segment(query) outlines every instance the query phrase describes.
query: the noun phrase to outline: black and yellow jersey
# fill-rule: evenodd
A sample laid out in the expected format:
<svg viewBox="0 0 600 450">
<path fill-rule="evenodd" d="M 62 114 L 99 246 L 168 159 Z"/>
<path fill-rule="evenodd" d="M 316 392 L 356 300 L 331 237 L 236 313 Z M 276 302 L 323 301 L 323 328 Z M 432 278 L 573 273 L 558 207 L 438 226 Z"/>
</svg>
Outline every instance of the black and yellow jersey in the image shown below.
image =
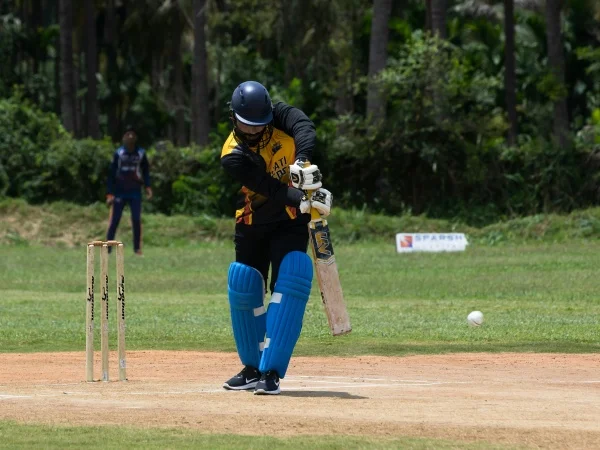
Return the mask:
<svg viewBox="0 0 600 450">
<path fill-rule="evenodd" d="M 310 215 L 302 215 L 298 209 L 304 192 L 289 186 L 289 166 L 299 159 L 307 161 L 311 159 L 316 137 L 314 125 L 303 112 L 282 102 L 274 105 L 273 135 L 264 149 L 259 150 L 238 144 L 231 132 L 222 149 L 221 163 L 226 172 L 242 184 L 241 197 L 237 205 L 236 222 L 248 225 L 270 223 L 285 220 L 293 220 L 301 216 L 301 220 L 310 221 Z"/>
</svg>

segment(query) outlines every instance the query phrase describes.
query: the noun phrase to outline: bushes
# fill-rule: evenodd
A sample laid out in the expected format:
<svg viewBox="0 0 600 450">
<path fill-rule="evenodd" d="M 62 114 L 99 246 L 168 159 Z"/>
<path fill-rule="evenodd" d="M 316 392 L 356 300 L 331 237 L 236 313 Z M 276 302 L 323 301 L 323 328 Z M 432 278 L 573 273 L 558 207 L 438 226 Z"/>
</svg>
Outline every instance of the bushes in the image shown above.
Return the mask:
<svg viewBox="0 0 600 450">
<path fill-rule="evenodd" d="M 59 119 L 53 114 L 43 112 L 23 99 L 18 90 L 11 98 L 0 100 L 0 196 L 21 197 L 31 204 L 62 200 L 80 204 L 87 204 L 104 200 L 108 170 L 116 146 L 108 140 L 74 139 L 61 127 Z M 151 175 L 155 196 L 152 202 L 144 202 L 145 210 L 169 214 L 176 213 L 222 215 L 233 215 L 234 196 L 237 190 L 232 180 L 227 178 L 220 166 L 220 147 L 200 148 L 195 147 L 177 148 L 168 142 L 160 142 L 147 150 L 151 168 Z"/>
<path fill-rule="evenodd" d="M 112 143 L 108 140 L 98 141 L 90 139 L 77 140 L 67 137 L 54 142 L 41 160 L 41 166 L 42 170 L 38 178 L 38 186 L 36 198 L 29 199 L 36 203 L 51 201 L 64 200 L 81 204 L 86 204 L 105 197 L 106 189 L 106 182 L 109 164 L 114 150 Z"/>
<path fill-rule="evenodd" d="M 87 203 L 103 196 L 108 165 L 112 152 L 112 146 L 109 141 L 75 140 L 63 129 L 58 118 L 54 114 L 43 112 L 26 101 L 17 90 L 11 98 L 0 101 L 0 192 L 4 191 L 6 195 L 23 198 L 32 203 L 39 203 L 47 201 L 66 200 L 79 203 Z M 3 189 L 1 180 L 8 178 L 8 183 Z"/>
<path fill-rule="evenodd" d="M 456 218 L 478 226 L 504 218 L 548 212 L 563 212 L 597 203 L 600 181 L 600 110 L 596 108 L 569 148 L 559 148 L 542 132 L 532 135 L 522 130 L 518 146 L 505 146 L 506 119 L 496 100 L 503 95 L 501 74 L 476 70 L 468 51 L 415 32 L 376 80 L 388 99 L 387 119 L 382 123 L 373 123 L 357 114 L 318 122 L 318 145 L 313 159 L 325 173 L 325 186 L 334 192 L 337 206 L 372 210 L 394 215 L 423 214 L 438 218 Z M 57 117 L 29 104 L 17 89 L 11 98 L 0 101 L 0 195 L 21 197 L 32 203 L 60 200 L 84 204 L 103 200 L 108 167 L 115 145 L 108 140 L 74 140 L 61 126 Z M 219 163 L 221 140 L 229 131 L 230 123 L 221 122 L 213 136 L 214 143 L 205 148 L 192 147 L 178 148 L 167 142 L 159 142 L 148 148 L 155 198 L 143 205 L 147 212 L 232 217 L 238 184 L 226 176 Z M 279 90 L 280 95 L 299 96 L 301 85 L 292 82 L 288 92 Z M 364 94 L 366 85 L 357 86 L 359 96 Z"/>
<path fill-rule="evenodd" d="M 487 76 L 474 70 L 462 51 L 446 42 L 415 33 L 410 42 L 404 46 L 399 57 L 393 60 L 376 80 L 389 99 L 386 121 L 382 123 L 372 123 L 359 117 L 345 117 L 337 121 L 336 128 L 345 132 L 332 141 L 328 168 L 339 168 L 333 192 L 346 191 L 348 201 L 356 200 L 387 213 L 399 214 L 407 210 L 417 214 L 427 213 L 437 216 L 457 215 L 474 205 L 481 207 L 493 199 L 494 180 L 500 176 L 493 171 L 499 145 L 502 141 L 506 126 L 502 111 L 495 107 L 495 99 L 502 83 L 498 76 Z"/>
<path fill-rule="evenodd" d="M 392 60 L 376 81 L 388 97 L 387 119 L 382 123 L 373 123 L 359 116 L 345 116 L 329 123 L 321 137 L 329 148 L 325 163 L 328 185 L 345 208 L 366 205 L 371 209 L 396 215 L 408 212 L 436 217 L 456 217 L 475 225 L 483 225 L 503 218 L 547 212 L 567 211 L 595 203 L 598 186 L 598 168 L 591 165 L 589 161 L 594 149 L 581 138 L 577 148 L 560 148 L 545 138 L 522 135 L 518 147 L 507 147 L 505 143 L 506 122 L 503 111 L 496 107 L 496 98 L 501 95 L 502 83 L 499 75 L 487 76 L 473 67 L 466 52 L 446 42 L 417 33 L 403 48 L 399 58 Z"/>
<path fill-rule="evenodd" d="M 238 188 L 231 179 L 226 176 L 220 165 L 220 148 L 214 146 L 205 148 L 193 147 L 177 148 L 169 142 L 162 142 L 149 149 L 148 156 L 150 161 L 152 182 L 155 197 L 151 203 L 146 202 L 148 210 L 170 214 L 174 213 L 185 214 L 233 215 L 234 205 L 234 199 Z"/>
<path fill-rule="evenodd" d="M 58 118 L 53 114 L 43 112 L 23 99 L 21 93 L 17 90 L 11 98 L 0 100 L 0 165 L 8 177 L 9 181 L 6 190 L 7 196 L 22 197 L 33 201 L 44 193 L 39 190 L 40 176 L 44 175 L 43 159 L 54 142 L 60 139 L 69 137 L 62 127 Z"/>
</svg>

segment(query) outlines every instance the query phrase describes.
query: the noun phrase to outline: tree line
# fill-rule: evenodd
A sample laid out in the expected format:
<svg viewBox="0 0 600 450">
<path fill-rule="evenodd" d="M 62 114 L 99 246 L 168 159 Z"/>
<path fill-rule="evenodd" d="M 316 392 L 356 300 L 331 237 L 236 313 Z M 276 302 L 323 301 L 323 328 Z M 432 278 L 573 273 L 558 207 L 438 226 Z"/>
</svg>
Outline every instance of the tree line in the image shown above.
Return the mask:
<svg viewBox="0 0 600 450">
<path fill-rule="evenodd" d="M 3 0 L 0 4 L 0 98 L 29 102 L 42 113 L 54 113 L 73 138 L 118 141 L 126 124 L 137 126 L 143 145 L 151 146 L 166 140 L 179 147 L 217 148 L 229 130 L 227 101 L 238 82 L 253 78 L 268 86 L 274 99 L 287 101 L 303 109 L 317 123 L 320 146 L 315 158 L 327 171 L 327 180 L 341 204 L 396 213 L 406 211 L 442 216 L 464 216 L 473 220 L 589 206 L 598 200 L 597 154 L 600 143 L 600 6 L 593 0 L 330 0 Z M 0 147 L 0 162 L 8 171 L 8 147 Z"/>
</svg>

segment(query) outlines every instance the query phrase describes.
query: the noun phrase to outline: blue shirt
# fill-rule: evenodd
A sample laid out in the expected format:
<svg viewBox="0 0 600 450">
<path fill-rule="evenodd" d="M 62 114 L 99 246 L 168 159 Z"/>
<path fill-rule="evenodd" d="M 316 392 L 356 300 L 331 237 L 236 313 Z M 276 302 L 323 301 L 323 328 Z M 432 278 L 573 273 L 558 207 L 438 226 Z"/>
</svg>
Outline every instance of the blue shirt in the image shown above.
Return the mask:
<svg viewBox="0 0 600 450">
<path fill-rule="evenodd" d="M 150 187 L 149 163 L 144 149 L 137 147 L 132 151 L 128 151 L 125 147 L 122 146 L 115 151 L 109 171 L 107 185 L 107 193 L 117 197 L 128 198 L 141 198 L 141 186 Z"/>
</svg>

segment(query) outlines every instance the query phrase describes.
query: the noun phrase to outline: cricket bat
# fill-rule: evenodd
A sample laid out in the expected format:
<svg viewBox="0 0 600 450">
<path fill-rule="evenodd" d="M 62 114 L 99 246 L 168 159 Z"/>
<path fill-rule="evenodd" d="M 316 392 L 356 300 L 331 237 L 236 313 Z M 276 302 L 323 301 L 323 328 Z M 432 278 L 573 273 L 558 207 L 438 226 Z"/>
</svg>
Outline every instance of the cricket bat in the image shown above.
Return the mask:
<svg viewBox="0 0 600 450">
<path fill-rule="evenodd" d="M 349 317 L 343 295 L 333 248 L 330 237 L 329 227 L 327 221 L 321 217 L 317 210 L 313 208 L 311 210 L 311 220 L 308 225 L 310 237 L 310 243 L 312 250 L 315 267 L 322 300 L 328 320 L 329 326 L 333 336 L 343 335 L 348 333 L 352 330 Z"/>
</svg>

